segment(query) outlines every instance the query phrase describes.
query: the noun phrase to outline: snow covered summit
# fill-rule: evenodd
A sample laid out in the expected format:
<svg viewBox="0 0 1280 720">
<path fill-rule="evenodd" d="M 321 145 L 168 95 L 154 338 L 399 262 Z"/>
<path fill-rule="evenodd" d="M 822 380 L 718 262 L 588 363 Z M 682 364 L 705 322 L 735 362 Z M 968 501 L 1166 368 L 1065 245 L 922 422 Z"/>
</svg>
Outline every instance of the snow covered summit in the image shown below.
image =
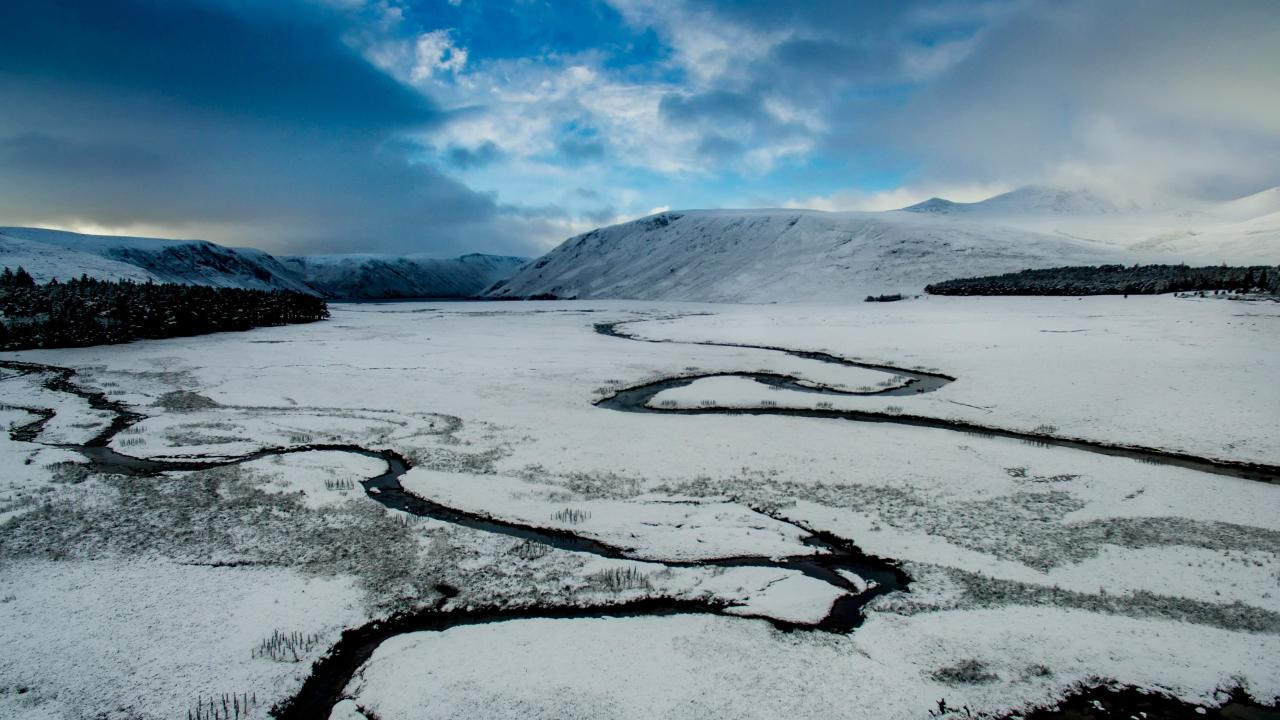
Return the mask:
<svg viewBox="0 0 1280 720">
<path fill-rule="evenodd" d="M 1163 256 L 1164 261 L 1197 264 L 1251 264 L 1280 262 L 1280 188 L 1273 188 L 1233 200 L 1216 202 L 1174 197 L 1113 198 L 1097 190 L 1029 186 L 973 203 L 960 203 L 936 197 L 902 209 L 909 213 L 954 218 L 1060 236 L 1090 240 Z"/>
<path fill-rule="evenodd" d="M 1102 244 L 918 213 L 832 213 L 803 210 L 699 210 L 663 213 L 575 236 L 487 293 L 494 298 L 551 295 L 559 297 L 656 299 L 729 302 L 848 301 L 883 292 L 917 292 L 927 283 L 961 276 L 1060 265 L 1126 262 L 1132 254 Z"/>
<path fill-rule="evenodd" d="M 253 248 L 231 248 L 205 241 L 88 235 L 40 228 L 0 227 L 0 267 L 25 267 L 38 281 L 65 280 L 86 275 L 100 279 L 146 281 L 269 290 L 290 290 L 339 299 L 386 299 L 420 297 L 474 297 L 498 280 L 510 276 L 526 258 L 473 254 L 447 259 L 406 256 L 356 254 L 276 257 Z"/>
<path fill-rule="evenodd" d="M 0 257 L 0 264 L 26 267 L 39 280 L 64 279 L 84 274 L 104 279 L 126 279 L 266 290 L 288 290 L 311 293 L 311 289 L 288 272 L 274 257 L 260 250 L 245 248 L 231 248 L 202 240 L 173 240 L 135 237 L 90 235 L 41 228 L 3 227 L 0 231 L 0 240 L 10 250 Z M 59 263 L 38 263 L 36 257 L 59 257 Z"/>
<path fill-rule="evenodd" d="M 967 214 L 993 216 L 1013 215 L 1089 215 L 1118 213 L 1122 211 L 1122 206 L 1091 190 L 1059 188 L 1046 186 L 1026 186 L 975 203 L 960 203 L 936 197 L 902 209 L 908 212 L 942 214 Z"/>
</svg>

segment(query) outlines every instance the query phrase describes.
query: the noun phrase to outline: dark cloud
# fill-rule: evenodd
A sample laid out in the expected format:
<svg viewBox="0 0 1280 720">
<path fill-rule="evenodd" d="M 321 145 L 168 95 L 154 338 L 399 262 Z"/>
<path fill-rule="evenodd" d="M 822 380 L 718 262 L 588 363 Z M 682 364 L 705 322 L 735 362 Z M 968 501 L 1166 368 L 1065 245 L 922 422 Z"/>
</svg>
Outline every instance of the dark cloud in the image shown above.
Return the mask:
<svg viewBox="0 0 1280 720">
<path fill-rule="evenodd" d="M 883 3 L 838 0 L 797 3 L 745 0 L 723 0 L 711 3 L 684 3 L 665 17 L 667 33 L 678 34 L 690 26 L 729 37 L 758 37 L 756 45 L 728 50 L 731 60 L 700 79 L 698 92 L 676 91 L 661 100 L 661 117 L 672 126 L 699 131 L 698 154 L 724 163 L 745 152 L 802 138 L 824 161 L 843 161 L 863 170 L 887 172 L 915 183 L 1103 182 L 1200 194 L 1241 193 L 1280 183 L 1280 93 L 1275 93 L 1275 68 L 1280 66 L 1280 15 L 1274 0 L 1135 0 L 1131 2 L 1026 0 L 926 0 Z M 782 121 L 790 111 L 819 120 L 799 126 Z"/>
<path fill-rule="evenodd" d="M 445 153 L 446 160 L 451 165 L 460 169 L 472 169 L 487 166 L 503 158 L 503 153 L 493 141 L 485 141 L 474 147 L 450 146 Z"/>
<path fill-rule="evenodd" d="M 424 162 L 425 151 L 402 138 L 442 122 L 443 116 L 426 97 L 379 71 L 341 41 L 343 17 L 315 5 L 290 2 L 244 4 L 211 0 L 120 0 L 108 3 L 44 0 L 38 3 L 0 3 L 0 95 L 6 99 L 0 118 L 0 215 L 8 223 L 146 225 L 206 230 L 217 239 L 281 250 L 347 250 L 449 252 L 473 249 L 529 251 L 515 224 L 490 196 L 472 191 Z"/>
<path fill-rule="evenodd" d="M 605 158 L 607 151 L 606 143 L 599 130 L 584 119 L 580 118 L 567 123 L 561 130 L 561 136 L 556 143 L 557 160 L 568 165 L 580 165 L 586 163 L 597 162 Z"/>
<path fill-rule="evenodd" d="M 875 108 L 844 106 L 843 114 L 861 118 L 861 125 L 843 124 L 825 149 L 834 153 L 875 146 L 909 159 L 919 174 L 948 181 L 1006 180 L 1017 184 L 1065 174 L 1065 179 L 1197 194 L 1239 194 L 1280 183 L 1280 93 L 1275 92 L 1275 68 L 1280 66 L 1280 15 L 1274 2 L 1229 1 L 1210 3 L 1152 0 L 1115 3 L 1098 0 L 1069 3 L 1030 3 L 987 29 L 970 54 L 899 103 L 887 103 Z"/>
<path fill-rule="evenodd" d="M 568 161 L 571 165 L 600 160 L 605 156 L 606 149 L 604 144 L 601 140 L 594 138 L 585 138 L 571 137 L 560 140 L 556 147 L 561 159 Z"/>
<path fill-rule="evenodd" d="M 659 105 L 659 112 L 666 121 L 681 125 L 694 125 L 709 122 L 735 121 L 755 124 L 769 121 L 769 116 L 764 107 L 763 98 L 758 94 L 725 90 L 715 90 L 698 94 L 684 95 L 669 93 L 662 98 Z"/>
<path fill-rule="evenodd" d="M 703 136 L 700 140 L 697 147 L 697 152 L 701 156 L 717 160 L 728 160 L 742 156 L 746 149 L 741 142 L 714 133 Z"/>
<path fill-rule="evenodd" d="M 0 14 L 0 46 L 5 47 L 5 77 L 52 84 L 102 97 L 130 96 L 133 100 L 174 108 L 198 108 L 205 112 L 352 129 L 395 128 L 432 121 L 437 114 L 425 98 L 360 60 L 340 41 L 340 19 L 296 2 L 238 4 L 213 0 L 121 0 L 110 2 L 81 2 L 74 0 L 6 3 Z"/>
<path fill-rule="evenodd" d="M 587 210 L 582 214 L 582 218 L 594 224 L 601 225 L 611 221 L 618 217 L 618 210 L 612 206 L 605 206 L 592 210 Z"/>
<path fill-rule="evenodd" d="M 659 103 L 659 114 L 668 124 L 697 130 L 701 132 L 695 150 L 698 156 L 715 162 L 732 163 L 740 162 L 750 148 L 788 140 L 805 134 L 805 130 L 796 124 L 780 120 L 767 109 L 765 101 L 766 93 L 760 86 L 743 91 L 714 90 L 702 93 L 684 95 L 669 93 Z"/>
<path fill-rule="evenodd" d="M 34 175 L 62 175 L 70 173 L 112 174 L 120 179 L 166 171 L 167 160 L 146 148 L 104 143 L 88 143 L 60 138 L 37 132 L 30 132 L 0 139 L 0 167 Z"/>
</svg>

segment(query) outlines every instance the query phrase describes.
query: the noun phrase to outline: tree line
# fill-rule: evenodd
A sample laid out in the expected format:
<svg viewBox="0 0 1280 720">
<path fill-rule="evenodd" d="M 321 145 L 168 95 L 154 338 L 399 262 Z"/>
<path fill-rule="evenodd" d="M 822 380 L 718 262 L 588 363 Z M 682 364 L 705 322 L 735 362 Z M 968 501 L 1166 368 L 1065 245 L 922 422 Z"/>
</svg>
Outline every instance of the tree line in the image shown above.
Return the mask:
<svg viewBox="0 0 1280 720">
<path fill-rule="evenodd" d="M 312 322 L 329 317 L 327 305 L 321 298 L 290 291 L 269 291 L 189 285 L 100 280 L 84 276 L 74 280 L 39 284 L 21 267 L 14 271 L 6 267 L 0 275 L 0 349 L 7 350 L 85 346 L 210 333 L 284 324 Z"/>
<path fill-rule="evenodd" d="M 1090 295 L 1113 294 L 1154 294 L 1189 291 L 1254 292 L 1280 294 L 1280 267 L 1266 266 L 1225 266 L 1191 267 L 1183 265 L 1136 265 L 1129 267 L 1121 265 L 1079 266 L 1029 270 L 999 275 L 954 279 L 928 285 L 925 293 L 940 295 Z"/>
</svg>

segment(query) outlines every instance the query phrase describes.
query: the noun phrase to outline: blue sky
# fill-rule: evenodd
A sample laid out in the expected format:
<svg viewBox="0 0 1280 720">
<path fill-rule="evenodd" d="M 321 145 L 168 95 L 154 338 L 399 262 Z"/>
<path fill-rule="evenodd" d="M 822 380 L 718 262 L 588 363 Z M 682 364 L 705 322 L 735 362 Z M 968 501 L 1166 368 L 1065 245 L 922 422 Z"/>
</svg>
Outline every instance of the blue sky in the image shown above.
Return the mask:
<svg viewBox="0 0 1280 720">
<path fill-rule="evenodd" d="M 1280 65 L 1280 6 L 1268 0 L 1207 3 L 1173 0 L 912 0 L 903 2 L 686 0 L 111 0 L 45 0 L 0 5 L 0 224 L 30 224 L 93 231 L 204 238 L 278 252 L 505 253 L 536 255 L 574 233 L 666 208 L 783 206 L 835 210 L 887 210 L 936 195 L 970 201 L 1027 183 L 1086 185 L 1119 193 L 1166 193 L 1222 197 L 1280 184 L 1280 94 L 1274 90 L 1274 69 Z"/>
</svg>

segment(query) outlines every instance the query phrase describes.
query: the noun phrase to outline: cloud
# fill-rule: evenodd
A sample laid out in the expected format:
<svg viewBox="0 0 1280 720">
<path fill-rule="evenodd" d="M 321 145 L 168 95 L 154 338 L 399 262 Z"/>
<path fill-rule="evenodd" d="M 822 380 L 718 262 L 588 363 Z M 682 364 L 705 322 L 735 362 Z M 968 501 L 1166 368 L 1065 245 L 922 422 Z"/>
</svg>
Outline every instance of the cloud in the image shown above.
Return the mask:
<svg viewBox="0 0 1280 720">
<path fill-rule="evenodd" d="M 466 147 L 455 145 L 450 146 L 445 152 L 445 156 L 448 163 L 456 168 L 467 169 L 482 167 L 489 165 L 502 159 L 503 153 L 493 141 L 486 140 L 473 147 Z"/>
<path fill-rule="evenodd" d="M 440 72 L 456 73 L 462 71 L 467 63 L 468 54 L 465 48 L 455 46 L 448 30 L 434 30 L 419 35 L 415 48 L 415 63 L 409 75 L 412 80 L 419 81 L 429 78 Z"/>
<path fill-rule="evenodd" d="M 283 250 L 463 251 L 533 252 L 585 225 L 639 215 L 655 205 L 732 206 L 756 198 L 790 199 L 797 206 L 846 209 L 900 206 L 936 194 L 961 199 L 1030 182 L 1109 186 L 1133 192 L 1154 188 L 1221 197 L 1280 183 L 1280 96 L 1271 88 L 1280 58 L 1280 15 L 1271 1 L 945 0 L 776 2 L 763 0 L 567 0 L 563 3 L 452 3 L 430 0 L 173 0 L 105 2 L 0 3 L 0 97 L 0 214 L 7 223 L 149 228 Z"/>
<path fill-rule="evenodd" d="M 919 177 L 945 181 L 1063 181 L 1137 189 L 1153 187 L 1191 194 L 1237 194 L 1280 182 L 1280 95 L 1274 91 L 1275 67 L 1280 67 L 1280 15 L 1271 1 L 1206 3 L 1150 0 L 1121 3 L 1094 1 L 1067 3 L 1029 2 L 990 27 L 959 61 L 916 89 L 904 103 L 869 110 L 851 102 L 844 112 L 861 114 L 864 122 L 845 126 L 823 146 L 833 153 L 874 146 L 906 157 Z"/>
<path fill-rule="evenodd" d="M 843 211 L 884 211 L 901 209 L 934 197 L 941 197 L 957 202 L 976 202 L 1010 190 L 1008 185 L 957 185 L 902 186 L 880 191 L 840 190 L 827 195 L 789 200 L 782 207 L 819 210 L 836 212 Z"/>
<path fill-rule="evenodd" d="M 340 11 L 291 1 L 252 6 L 217 2 L 133 0 L 105 3 L 49 0 L 38 3 L 5 3 L 0 11 L 0 45 L 6 49 L 0 79 L 6 109 L 0 116 L 0 215 L 11 224 L 144 226 L 277 250 L 343 250 L 450 253 L 479 247 L 506 252 L 528 251 L 535 244 L 491 195 L 471 190 L 426 163 L 426 150 L 406 137 L 438 129 L 448 118 L 430 99 L 374 67 L 341 39 L 347 19 Z"/>
</svg>

